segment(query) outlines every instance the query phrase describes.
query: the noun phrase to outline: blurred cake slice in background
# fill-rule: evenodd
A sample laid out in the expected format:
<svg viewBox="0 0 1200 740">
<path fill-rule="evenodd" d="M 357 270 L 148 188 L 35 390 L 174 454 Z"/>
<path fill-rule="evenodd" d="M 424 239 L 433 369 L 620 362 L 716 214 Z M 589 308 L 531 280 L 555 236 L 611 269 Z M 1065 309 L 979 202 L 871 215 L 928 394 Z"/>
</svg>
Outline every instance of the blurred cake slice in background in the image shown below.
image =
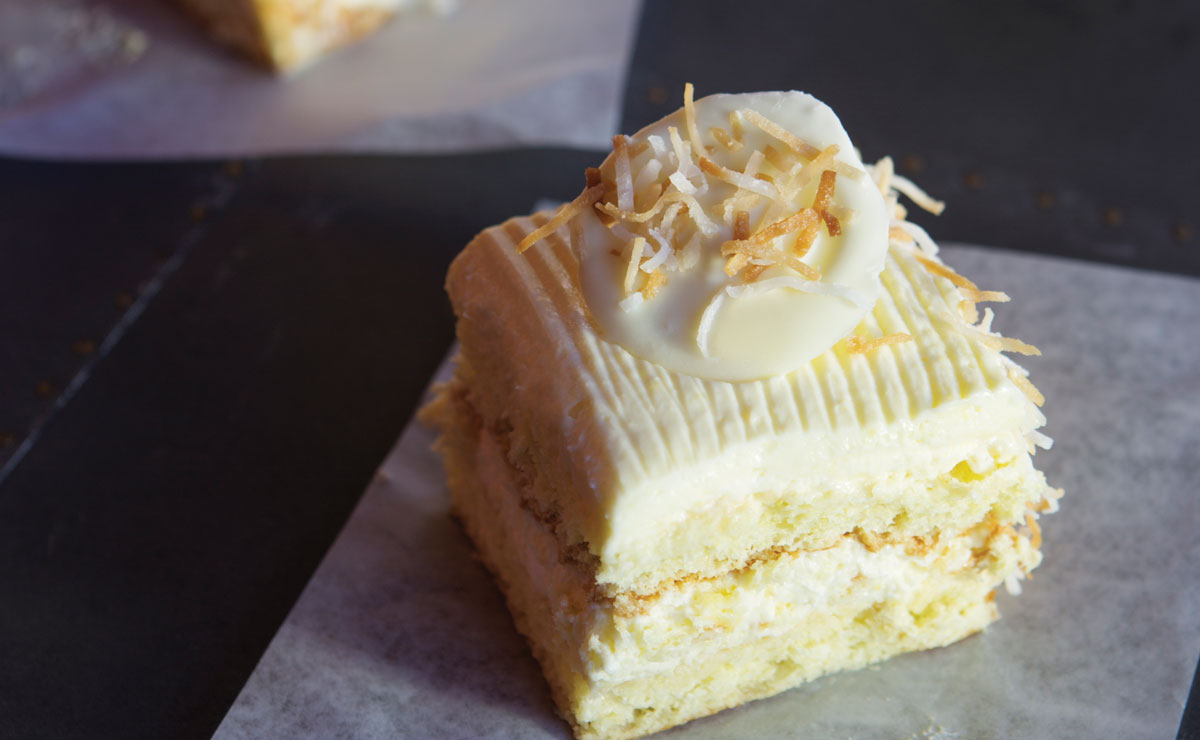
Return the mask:
<svg viewBox="0 0 1200 740">
<path fill-rule="evenodd" d="M 280 72 L 291 72 L 310 65 L 331 51 L 368 35 L 399 13 L 425 10 L 439 14 L 449 13 L 455 5 L 454 0 L 172 0 L 205 24 L 214 37 Z"/>
</svg>

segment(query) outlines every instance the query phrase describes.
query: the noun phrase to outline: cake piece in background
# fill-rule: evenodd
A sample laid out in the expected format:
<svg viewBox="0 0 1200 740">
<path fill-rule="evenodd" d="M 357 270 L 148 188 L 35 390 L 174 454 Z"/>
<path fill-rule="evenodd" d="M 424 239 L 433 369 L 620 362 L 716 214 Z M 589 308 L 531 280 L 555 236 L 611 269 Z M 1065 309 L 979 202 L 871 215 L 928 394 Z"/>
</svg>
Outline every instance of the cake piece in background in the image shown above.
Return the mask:
<svg viewBox="0 0 1200 740">
<path fill-rule="evenodd" d="M 214 37 L 280 72 L 296 71 L 313 63 L 329 52 L 369 34 L 400 12 L 422 9 L 445 14 L 453 8 L 454 0 L 172 0 L 207 26 Z"/>
<path fill-rule="evenodd" d="M 907 220 L 899 194 L 935 212 L 942 206 L 892 170 L 890 160 L 865 166 L 830 108 L 801 92 L 718 95 L 693 102 L 689 85 L 683 109 L 629 138 L 619 136 L 602 167 L 588 172 L 584 192 L 556 213 L 517 218 L 482 232 L 455 260 L 446 279 L 461 343 L 456 372 L 424 413 L 437 426 L 454 511 L 504 593 L 515 621 L 542 667 L 558 707 L 580 738 L 630 739 L 774 693 L 828 673 L 861 667 L 903 652 L 947 645 L 982 629 L 997 617 L 994 590 L 1017 582 L 1040 563 L 1038 515 L 1056 509 L 1058 496 L 1031 463 L 1035 446 L 1046 446 L 1040 395 L 1005 351 L 1036 354 L 1034 347 L 995 333 L 979 302 L 1008 300 L 1003 293 L 983 290 L 942 263 L 928 234 Z"/>
</svg>

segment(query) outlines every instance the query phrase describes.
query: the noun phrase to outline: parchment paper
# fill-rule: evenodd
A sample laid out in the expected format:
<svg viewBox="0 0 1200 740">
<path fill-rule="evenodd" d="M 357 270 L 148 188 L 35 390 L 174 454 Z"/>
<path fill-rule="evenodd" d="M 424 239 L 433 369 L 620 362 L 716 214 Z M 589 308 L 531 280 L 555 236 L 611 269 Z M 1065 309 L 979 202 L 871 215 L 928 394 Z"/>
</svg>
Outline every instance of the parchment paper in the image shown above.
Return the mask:
<svg viewBox="0 0 1200 740">
<path fill-rule="evenodd" d="M 68 157 L 177 157 L 337 151 L 443 151 L 537 144 L 604 148 L 616 129 L 626 68 L 639 8 L 638 0 L 457 0 L 457 8 L 445 16 L 422 10 L 400 16 L 375 34 L 293 77 L 277 78 L 216 45 L 165 0 L 0 0 L 0 153 Z"/>
<path fill-rule="evenodd" d="M 828 677 L 782 695 L 703 719 L 665 734 L 677 738 L 845 738 L 864 739 L 1037 738 L 1170 738 L 1176 733 L 1200 647 L 1200 359 L 1200 281 L 975 248 L 946 248 L 947 261 L 987 289 L 1004 289 L 1014 301 L 998 308 L 997 329 L 1040 346 L 1046 354 L 1026 363 L 1044 394 L 1054 448 L 1036 457 L 1052 484 L 1066 488 L 1061 511 L 1043 518 L 1045 560 L 1019 597 L 999 596 L 1002 619 L 983 633 L 944 649 L 902 656 L 871 669 Z M 448 513 L 439 461 L 428 450 L 432 435 L 414 423 L 407 429 L 215 734 L 217 738 L 569 738 L 568 726 L 556 717 L 537 666 L 508 618 L 501 598 Z"/>
</svg>

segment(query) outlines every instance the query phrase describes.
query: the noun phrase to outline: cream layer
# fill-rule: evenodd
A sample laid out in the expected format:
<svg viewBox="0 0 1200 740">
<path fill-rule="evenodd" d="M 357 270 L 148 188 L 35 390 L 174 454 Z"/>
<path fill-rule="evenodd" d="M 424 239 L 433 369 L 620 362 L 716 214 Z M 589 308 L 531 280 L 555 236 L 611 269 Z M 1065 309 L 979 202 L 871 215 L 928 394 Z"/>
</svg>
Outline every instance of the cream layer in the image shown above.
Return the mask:
<svg viewBox="0 0 1200 740">
<path fill-rule="evenodd" d="M 597 562 L 596 579 L 606 594 L 654 590 L 661 581 L 693 574 L 711 576 L 740 565 L 766 548 L 824 546 L 855 526 L 925 534 L 937 528 L 962 528 L 991 505 L 980 492 L 950 495 L 954 477 L 967 481 L 1003 467 L 1015 477 L 1000 505 L 1009 513 L 1040 497 L 1044 484 L 1028 460 L 1033 435 L 1045 419 L 1009 376 L 1025 373 L 992 347 L 988 336 L 960 318 L 961 293 L 948 279 L 931 273 L 908 247 L 893 243 L 881 278 L 885 292 L 855 332 L 867 338 L 905 332 L 915 339 L 854 356 L 838 345 L 795 372 L 762 380 L 726 384 L 680 374 L 637 358 L 601 335 L 580 297 L 577 256 L 566 227 L 519 256 L 514 245 L 547 217 L 515 219 L 481 233 L 454 262 L 446 284 L 456 310 L 463 362 L 459 377 L 483 418 L 510 426 L 509 459 L 528 472 L 528 496 L 543 515 L 554 517 L 557 535 L 566 548 L 584 543 Z M 759 526 L 777 518 L 780 526 Z"/>
</svg>

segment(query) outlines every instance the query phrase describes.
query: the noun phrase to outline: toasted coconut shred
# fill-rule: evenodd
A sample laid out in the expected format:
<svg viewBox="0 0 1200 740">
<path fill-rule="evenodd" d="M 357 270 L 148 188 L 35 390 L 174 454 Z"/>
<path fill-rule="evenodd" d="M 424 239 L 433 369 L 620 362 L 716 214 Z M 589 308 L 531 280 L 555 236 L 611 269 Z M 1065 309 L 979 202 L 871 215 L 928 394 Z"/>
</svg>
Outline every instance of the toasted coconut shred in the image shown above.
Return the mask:
<svg viewBox="0 0 1200 740">
<path fill-rule="evenodd" d="M 746 240 L 750 237 L 749 212 L 744 210 L 735 212 L 733 240 Z"/>
<path fill-rule="evenodd" d="M 602 183 L 587 188 L 574 200 L 559 208 L 553 217 L 543 225 L 526 235 L 516 246 L 516 252 L 522 253 L 560 228 L 603 197 L 605 187 Z"/>
<path fill-rule="evenodd" d="M 732 237 L 719 245 L 725 273 L 735 280 L 714 292 L 699 318 L 696 340 L 700 353 L 709 357 L 710 333 L 725 301 L 782 289 L 835 296 L 869 310 L 869 299 L 848 287 L 823 281 L 820 273 L 802 260 L 823 231 L 832 239 L 854 220 L 854 211 L 834 202 L 839 176 L 857 180 L 868 176 L 880 190 L 891 218 L 888 236 L 891 248 L 908 253 L 936 279 L 947 280 L 960 294 L 957 315 L 940 316 L 946 325 L 998 352 L 1040 355 L 1036 347 L 991 331 L 992 311 L 985 308 L 981 319 L 976 303 L 1009 301 L 1007 293 L 982 289 L 940 261 L 937 244 L 923 228 L 909 221 L 900 197 L 937 216 L 946 206 L 896 171 L 889 156 L 862 170 L 837 159 L 838 146 L 817 147 L 757 111 L 743 108 L 729 113 L 728 128 L 711 126 L 702 135 L 697 120 L 693 84 L 687 83 L 684 90 L 682 133 L 676 126 L 667 127 L 667 136 L 650 135 L 635 144 L 626 136 L 613 137 L 612 168 L 587 170 L 587 189 L 516 245 L 522 253 L 591 207 L 627 248 L 614 251 L 614 259 L 626 259 L 621 309 L 631 312 L 660 293 L 675 273 L 692 269 L 700 262 L 705 243 L 725 228 Z M 841 344 L 850 355 L 866 354 L 886 346 L 915 341 L 911 335 L 899 332 L 872 338 L 852 333 Z M 740 170 L 721 164 L 722 158 L 746 148 L 745 126 L 750 125 L 774 142 L 749 154 Z M 1023 369 L 1007 358 L 1011 382 L 1039 407 L 1044 400 Z M 728 193 L 707 210 L 699 200 L 715 186 Z M 815 181 L 812 205 L 797 208 L 795 199 Z M 1039 434 L 1032 443 L 1045 447 L 1051 440 Z"/>
<path fill-rule="evenodd" d="M 617 207 L 623 211 L 628 211 L 634 209 L 634 194 L 633 181 L 630 168 L 630 160 L 626 137 L 622 135 L 613 137 L 615 172 L 617 191 Z"/>
<path fill-rule="evenodd" d="M 960 293 L 962 293 L 965 299 L 974 303 L 985 302 L 1008 302 L 1012 299 L 1005 293 L 997 291 L 983 291 L 976 289 L 964 288 L 960 288 Z"/>
<path fill-rule="evenodd" d="M 1035 515 L 1031 512 L 1027 512 L 1025 520 L 1027 529 L 1029 530 L 1030 543 L 1033 549 L 1039 549 L 1042 544 L 1042 534 Z"/>
<path fill-rule="evenodd" d="M 718 127 L 710 127 L 709 132 L 712 137 L 726 149 L 730 151 L 737 151 L 741 149 L 743 145 L 740 141 L 736 139 L 728 132 Z"/>
<path fill-rule="evenodd" d="M 778 124 L 755 111 L 747 109 L 738 111 L 741 118 L 749 121 L 765 133 L 777 139 L 794 152 L 804 158 L 810 160 L 814 159 L 820 154 L 820 150 L 796 136 Z"/>
<path fill-rule="evenodd" d="M 685 124 L 692 147 L 693 151 L 698 154 L 707 150 L 701 143 L 699 132 L 696 122 L 696 118 L 694 102 L 694 88 L 691 82 L 685 83 L 684 96 L 684 106 Z"/>
<path fill-rule="evenodd" d="M 639 268 L 642 254 L 646 242 L 645 238 L 638 236 L 633 242 L 624 281 L 624 287 L 626 295 L 632 293 Z"/>
<path fill-rule="evenodd" d="M 1044 395 L 1033 384 L 1024 373 L 1016 371 L 1015 369 L 1010 367 L 1008 375 L 1010 379 L 1034 404 L 1040 407 L 1044 404 Z M 1044 435 L 1035 439 L 1036 443 L 1046 449 L 1050 449 L 1048 445 L 1052 444 L 1052 440 Z"/>
</svg>

